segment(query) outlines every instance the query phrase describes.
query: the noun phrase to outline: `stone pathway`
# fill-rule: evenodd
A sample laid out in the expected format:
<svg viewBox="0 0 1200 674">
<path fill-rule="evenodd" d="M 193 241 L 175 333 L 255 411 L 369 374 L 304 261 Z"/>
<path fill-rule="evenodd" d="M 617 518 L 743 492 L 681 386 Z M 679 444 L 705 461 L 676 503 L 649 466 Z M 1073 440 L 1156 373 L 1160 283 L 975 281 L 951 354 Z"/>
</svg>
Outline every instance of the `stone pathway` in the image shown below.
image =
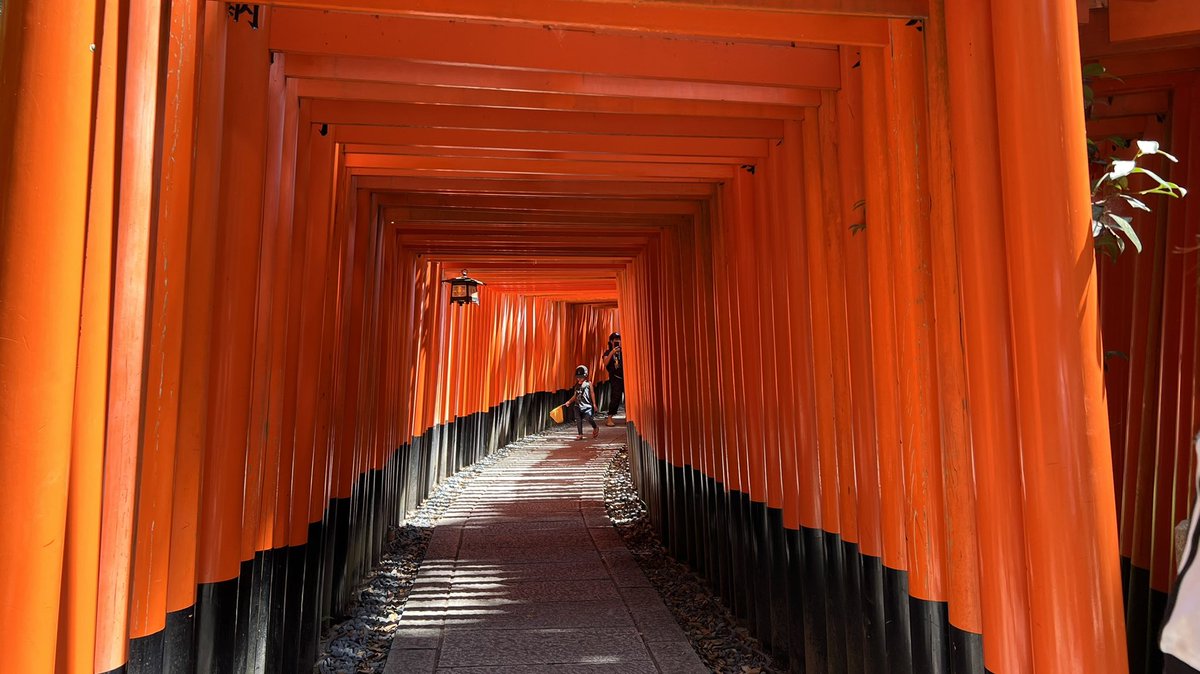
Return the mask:
<svg viewBox="0 0 1200 674">
<path fill-rule="evenodd" d="M 501 460 L 466 487 L 437 525 L 403 613 L 388 657 L 387 674 L 548 672 L 566 674 L 688 674 L 709 672 L 607 518 L 603 494 L 605 471 L 615 451 L 625 443 L 624 424 L 611 428 L 602 426 L 598 440 L 576 443 L 573 424 L 545 434 L 537 442 Z"/>
</svg>

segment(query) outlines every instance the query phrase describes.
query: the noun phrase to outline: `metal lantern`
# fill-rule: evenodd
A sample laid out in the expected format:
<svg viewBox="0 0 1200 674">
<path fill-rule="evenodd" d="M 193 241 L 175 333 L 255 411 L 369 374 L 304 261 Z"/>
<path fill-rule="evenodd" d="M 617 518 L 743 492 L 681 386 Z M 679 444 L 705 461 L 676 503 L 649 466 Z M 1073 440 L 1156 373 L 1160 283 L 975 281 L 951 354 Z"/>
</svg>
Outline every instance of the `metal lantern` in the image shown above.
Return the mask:
<svg viewBox="0 0 1200 674">
<path fill-rule="evenodd" d="M 468 276 L 467 271 L 463 269 L 462 276 L 455 278 L 442 280 L 442 283 L 450 283 L 450 299 L 451 303 L 460 305 L 467 304 L 479 304 L 479 287 L 486 284 Z"/>
</svg>

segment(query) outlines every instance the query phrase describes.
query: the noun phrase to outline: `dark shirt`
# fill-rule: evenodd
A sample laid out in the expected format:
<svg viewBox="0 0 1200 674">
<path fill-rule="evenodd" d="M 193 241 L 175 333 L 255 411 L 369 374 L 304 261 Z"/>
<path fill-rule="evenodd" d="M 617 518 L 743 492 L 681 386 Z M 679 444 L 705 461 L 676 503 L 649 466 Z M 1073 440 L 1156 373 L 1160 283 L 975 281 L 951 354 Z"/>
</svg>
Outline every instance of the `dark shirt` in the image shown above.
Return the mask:
<svg viewBox="0 0 1200 674">
<path fill-rule="evenodd" d="M 608 371 L 610 379 L 623 380 L 623 352 L 618 352 L 606 363 L 606 370 Z M 605 352 L 604 357 L 607 358 L 610 353 L 614 350 L 611 348 Z"/>
<path fill-rule="evenodd" d="M 579 410 L 583 412 L 590 412 L 594 407 L 590 382 L 584 381 L 576 385 L 575 390 L 575 403 Z"/>
</svg>

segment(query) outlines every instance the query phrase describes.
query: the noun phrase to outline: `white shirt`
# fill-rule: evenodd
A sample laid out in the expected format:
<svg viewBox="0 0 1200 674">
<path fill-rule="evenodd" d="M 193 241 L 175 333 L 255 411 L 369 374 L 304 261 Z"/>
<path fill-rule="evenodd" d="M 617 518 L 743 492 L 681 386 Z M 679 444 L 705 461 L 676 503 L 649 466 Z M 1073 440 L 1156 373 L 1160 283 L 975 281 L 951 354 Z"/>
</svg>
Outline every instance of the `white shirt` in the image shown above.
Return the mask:
<svg viewBox="0 0 1200 674">
<path fill-rule="evenodd" d="M 1200 562 L 1197 558 L 1200 551 L 1200 499 L 1196 501 L 1190 517 L 1190 526 L 1176 585 L 1168 601 L 1160 642 L 1161 651 L 1171 655 L 1195 669 L 1200 669 Z M 1200 453 L 1200 436 L 1194 448 Z M 1196 487 L 1200 490 L 1200 479 Z"/>
</svg>

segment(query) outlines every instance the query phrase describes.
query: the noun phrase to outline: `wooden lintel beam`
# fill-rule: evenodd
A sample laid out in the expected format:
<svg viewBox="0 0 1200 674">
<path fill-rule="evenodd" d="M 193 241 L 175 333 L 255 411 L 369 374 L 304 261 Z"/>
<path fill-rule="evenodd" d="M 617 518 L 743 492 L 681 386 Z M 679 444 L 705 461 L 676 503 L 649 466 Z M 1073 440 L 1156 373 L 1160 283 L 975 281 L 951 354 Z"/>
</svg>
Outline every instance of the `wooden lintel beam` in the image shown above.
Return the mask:
<svg viewBox="0 0 1200 674">
<path fill-rule="evenodd" d="M 285 64 L 285 74 L 292 78 L 328 79 L 395 83 L 411 85 L 456 87 L 500 91 L 544 93 L 566 93 L 584 96 L 598 96 L 622 98 L 667 98 L 679 100 L 716 101 L 786 105 L 803 104 L 808 95 L 802 88 L 611 76 L 575 73 L 504 70 L 480 66 L 294 53 L 288 55 Z"/>
<path fill-rule="evenodd" d="M 400 194 L 378 198 L 382 205 L 414 208 L 477 209 L 519 211 L 545 211 L 561 213 L 576 212 L 618 214 L 663 215 L 695 215 L 699 206 L 699 202 L 655 199 L 645 199 L 633 201 L 614 201 L 606 198 L 554 197 L 517 197 L 505 195 L 451 195 L 429 194 Z"/>
<path fill-rule="evenodd" d="M 834 89 L 840 86 L 839 56 L 837 49 L 795 45 L 753 44 L 661 39 L 632 35 L 610 35 L 579 31 L 549 31 L 542 28 L 478 24 L 442 20 L 280 8 L 270 14 L 270 50 L 287 53 L 322 54 L 485 66 L 503 69 L 577 73 L 810 88 Z"/>
<path fill-rule="evenodd" d="M 379 102 L 312 100 L 309 114 L 313 123 L 428 128 L 531 131 L 638 136 L 684 136 L 773 139 L 782 138 L 783 124 L 781 120 L 701 117 L 681 117 L 531 110 L 489 110 L 459 106 L 442 106 Z"/>
<path fill-rule="evenodd" d="M 432 170 L 428 168 L 356 168 L 347 170 L 347 175 L 352 178 L 373 177 L 430 177 L 435 176 L 451 179 L 484 179 L 503 178 L 532 179 L 535 175 L 538 180 L 576 182 L 581 180 L 626 182 L 632 178 L 642 181 L 671 183 L 692 182 L 710 185 L 715 182 L 723 182 L 709 178 L 685 178 L 675 175 L 668 176 L 648 175 L 620 175 L 577 173 L 516 173 L 508 171 L 470 170 L 447 169 L 443 170 Z"/>
<path fill-rule="evenodd" d="M 415 231 L 428 230 L 438 232 L 475 227 L 486 224 L 489 232 L 500 234 L 549 235 L 560 235 L 565 231 L 578 232 L 580 227 L 599 227 L 606 228 L 615 233 L 639 235 L 644 242 L 646 232 L 661 226 L 674 227 L 685 223 L 678 217 L 674 221 L 659 217 L 640 221 L 633 217 L 567 216 L 555 214 L 530 213 L 526 214 L 498 214 L 492 219 L 474 218 L 461 220 L 447 219 L 439 215 L 435 218 L 422 218 L 420 209 L 411 209 L 409 217 L 402 220 L 406 228 Z M 385 219 L 390 224 L 397 221 Z"/>
<path fill-rule="evenodd" d="M 561 181 L 550 183 L 538 180 L 508 179 L 461 179 L 418 177 L 363 177 L 358 179 L 356 188 L 377 194 L 377 199 L 382 200 L 396 193 L 409 192 L 413 193 L 569 197 L 589 196 L 611 200 L 618 199 L 625 200 L 649 197 L 689 199 L 704 199 L 713 196 L 713 186 L 700 183 L 649 183 L 640 181 L 620 182 Z"/>
<path fill-rule="evenodd" d="M 820 93 L 816 90 L 793 90 L 792 104 L 784 105 L 778 104 L 684 100 L 665 98 L 619 98 L 558 93 L 515 92 L 502 90 L 323 79 L 298 79 L 297 94 L 302 98 L 452 105 L 493 109 L 576 111 L 581 112 L 785 119 L 801 119 L 804 107 L 817 107 L 820 103 Z"/>
<path fill-rule="evenodd" d="M 632 162 L 650 162 L 688 164 L 745 164 L 754 163 L 754 157 L 654 155 L 642 154 L 593 153 L 488 149 L 409 147 L 384 145 L 348 144 L 343 147 L 348 154 L 366 154 L 433 157 L 479 158 L 500 159 L 504 158 L 521 159 L 551 159 L 571 161 Z"/>
<path fill-rule="evenodd" d="M 725 40 L 768 41 L 882 46 L 888 43 L 887 27 L 878 19 L 885 17 L 919 17 L 929 13 L 925 0 L 882 0 L 834 3 L 829 0 L 793 0 L 787 3 L 739 2 L 712 3 L 672 2 L 612 2 L 589 0 L 541 0 L 537 2 L 514 2 L 502 0 L 268 0 L 265 4 L 283 7 L 326 9 L 373 14 L 462 20 L 483 23 L 545 27 L 603 32 L 632 32 L 677 37 L 695 37 Z"/>
<path fill-rule="evenodd" d="M 526 175 L 566 175 L 635 176 L 720 179 L 731 178 L 736 167 L 730 165 L 708 164 L 687 164 L 581 161 L 437 157 L 429 157 L 394 155 L 364 155 L 346 154 L 344 166 L 349 169 L 387 169 L 391 168 L 439 171 L 478 171 Z"/>
<path fill-rule="evenodd" d="M 634 136 L 611 134 L 541 132 L 529 130 L 453 129 L 359 125 L 335 125 L 330 129 L 335 141 L 348 144 L 390 145 L 412 147 L 494 149 L 534 152 L 622 153 L 673 156 L 765 157 L 769 150 L 769 141 L 764 139 L 693 136 Z"/>
</svg>

